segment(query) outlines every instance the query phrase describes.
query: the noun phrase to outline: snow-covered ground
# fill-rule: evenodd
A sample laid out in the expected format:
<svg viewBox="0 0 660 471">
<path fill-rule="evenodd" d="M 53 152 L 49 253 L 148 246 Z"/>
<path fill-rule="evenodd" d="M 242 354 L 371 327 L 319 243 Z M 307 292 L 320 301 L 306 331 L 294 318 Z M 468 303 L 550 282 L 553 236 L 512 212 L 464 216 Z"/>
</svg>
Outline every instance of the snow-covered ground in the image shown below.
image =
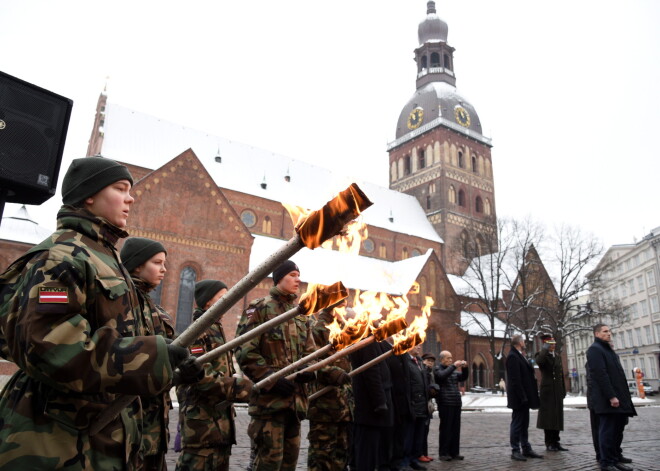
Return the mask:
<svg viewBox="0 0 660 471">
<path fill-rule="evenodd" d="M 509 411 L 506 407 L 506 396 L 492 394 L 478 393 L 466 393 L 462 398 L 463 409 L 472 409 L 484 412 L 500 412 Z M 565 409 L 578 408 L 586 408 L 586 396 L 580 395 L 569 395 L 564 400 Z M 660 405 L 660 401 L 655 399 L 656 396 L 647 396 L 646 400 L 638 397 L 633 397 L 633 402 L 637 407 L 642 406 L 655 406 Z"/>
</svg>

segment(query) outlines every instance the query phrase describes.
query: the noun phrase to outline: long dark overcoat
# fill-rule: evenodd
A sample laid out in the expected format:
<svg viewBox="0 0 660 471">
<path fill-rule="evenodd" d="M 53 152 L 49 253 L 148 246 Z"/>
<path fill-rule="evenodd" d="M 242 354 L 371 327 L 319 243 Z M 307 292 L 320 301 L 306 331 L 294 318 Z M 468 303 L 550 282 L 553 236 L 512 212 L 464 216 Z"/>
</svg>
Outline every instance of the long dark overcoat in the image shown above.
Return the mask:
<svg viewBox="0 0 660 471">
<path fill-rule="evenodd" d="M 627 384 L 627 380 L 618 356 L 612 349 L 608 343 L 597 338 L 587 351 L 587 368 L 589 379 L 588 398 L 590 406 L 596 414 L 608 414 L 617 413 L 632 416 L 637 415 L 633 404 Z M 617 408 L 610 406 L 610 399 L 614 397 L 618 398 L 620 404 Z"/>
<path fill-rule="evenodd" d="M 537 428 L 548 430 L 563 430 L 564 419 L 563 410 L 563 400 L 566 394 L 563 369 L 560 355 L 557 353 L 553 356 L 547 349 L 543 349 L 535 354 L 535 359 L 541 373 L 540 396 L 540 404 L 537 421 Z"/>
<path fill-rule="evenodd" d="M 507 395 L 507 407 L 511 409 L 522 409 L 527 408 L 534 409 L 538 409 L 539 403 L 538 389 L 533 367 L 525 357 L 514 348 L 512 348 L 506 359 L 506 365 L 507 379 L 506 383 Z"/>
</svg>

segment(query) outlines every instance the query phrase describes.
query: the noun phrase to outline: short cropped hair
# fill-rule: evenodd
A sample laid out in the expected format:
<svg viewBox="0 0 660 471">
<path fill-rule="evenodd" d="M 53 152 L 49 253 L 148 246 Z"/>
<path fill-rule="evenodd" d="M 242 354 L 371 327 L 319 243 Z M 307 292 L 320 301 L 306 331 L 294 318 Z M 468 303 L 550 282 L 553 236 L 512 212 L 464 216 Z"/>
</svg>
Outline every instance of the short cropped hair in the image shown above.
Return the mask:
<svg viewBox="0 0 660 471">
<path fill-rule="evenodd" d="M 511 339 L 511 345 L 514 346 L 519 345 L 523 345 L 524 343 L 523 336 L 519 334 L 515 334 L 517 335 L 513 335 Z"/>
<path fill-rule="evenodd" d="M 602 328 L 607 326 L 607 324 L 599 323 L 597 323 L 593 328 L 593 333 L 595 334 L 599 333 L 602 329 Z"/>
</svg>

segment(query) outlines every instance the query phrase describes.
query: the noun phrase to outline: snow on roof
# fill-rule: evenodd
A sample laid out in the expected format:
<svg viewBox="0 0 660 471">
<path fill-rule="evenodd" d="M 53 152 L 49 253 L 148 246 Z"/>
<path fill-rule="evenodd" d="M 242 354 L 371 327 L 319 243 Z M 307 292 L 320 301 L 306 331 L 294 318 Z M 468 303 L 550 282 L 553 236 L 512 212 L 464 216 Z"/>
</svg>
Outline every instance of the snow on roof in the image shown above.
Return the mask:
<svg viewBox="0 0 660 471">
<path fill-rule="evenodd" d="M 14 216 L 8 217 L 3 217 L 0 226 L 0 239 L 5 240 L 25 243 L 28 244 L 38 244 L 52 234 L 51 231 L 41 226 L 33 220 L 30 217 L 24 204 L 19 209 Z"/>
<path fill-rule="evenodd" d="M 189 148 L 193 150 L 219 187 L 311 209 L 318 209 L 353 182 L 357 184 L 375 205 L 364 212 L 364 221 L 369 225 L 442 243 L 441 238 L 428 220 L 424 211 L 415 197 L 386 188 L 298 160 L 175 124 L 113 104 L 107 103 L 106 110 L 102 156 L 116 160 L 153 169 L 158 168 Z M 221 161 L 215 161 L 218 154 Z"/>
<path fill-rule="evenodd" d="M 309 283 L 316 283 L 329 285 L 341 280 L 346 288 L 382 292 L 394 295 L 400 295 L 407 294 L 432 253 L 432 248 L 422 255 L 395 262 L 391 262 L 374 258 L 354 255 L 320 248 L 313 250 L 304 248 L 290 258 L 300 267 L 302 281 Z M 251 271 L 287 242 L 283 240 L 254 234 L 255 238 L 250 255 L 249 270 Z"/>
<path fill-rule="evenodd" d="M 483 337 L 490 336 L 485 332 L 490 330 L 490 321 L 489 316 L 481 312 L 465 311 L 461 311 L 461 328 L 469 333 L 469 335 Z M 495 317 L 494 330 L 494 334 L 496 338 L 504 338 L 506 324 L 499 319 Z"/>
</svg>

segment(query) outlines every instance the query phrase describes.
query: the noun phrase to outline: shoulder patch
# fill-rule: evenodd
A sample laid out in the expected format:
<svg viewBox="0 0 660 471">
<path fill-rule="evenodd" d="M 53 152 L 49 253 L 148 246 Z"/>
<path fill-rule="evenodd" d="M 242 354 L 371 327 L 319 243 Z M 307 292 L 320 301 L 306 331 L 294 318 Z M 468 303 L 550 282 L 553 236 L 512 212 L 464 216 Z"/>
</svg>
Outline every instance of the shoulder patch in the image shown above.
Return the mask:
<svg viewBox="0 0 660 471">
<path fill-rule="evenodd" d="M 190 347 L 191 354 L 196 355 L 200 355 L 205 353 L 204 347 L 197 345 Z"/>
<path fill-rule="evenodd" d="M 68 288 L 44 287 L 40 287 L 39 290 L 38 303 L 68 303 Z"/>
</svg>

